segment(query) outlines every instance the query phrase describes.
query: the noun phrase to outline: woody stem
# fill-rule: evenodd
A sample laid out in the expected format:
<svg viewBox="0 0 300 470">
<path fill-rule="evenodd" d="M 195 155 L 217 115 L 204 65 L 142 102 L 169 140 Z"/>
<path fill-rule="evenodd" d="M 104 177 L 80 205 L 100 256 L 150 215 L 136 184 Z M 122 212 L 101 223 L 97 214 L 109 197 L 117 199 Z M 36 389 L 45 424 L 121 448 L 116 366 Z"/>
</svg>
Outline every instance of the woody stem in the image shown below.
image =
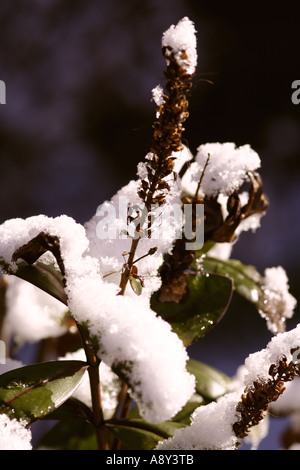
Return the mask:
<svg viewBox="0 0 300 470">
<path fill-rule="evenodd" d="M 97 356 L 94 348 L 86 334 L 85 329 L 78 323 L 77 326 L 82 342 L 85 352 L 88 365 L 89 365 L 88 370 L 89 377 L 92 402 L 92 406 L 93 422 L 95 429 L 97 439 L 98 449 L 101 450 L 109 450 L 106 435 L 106 431 L 104 427 L 104 419 L 103 415 L 101 395 L 100 384 L 100 375 L 99 370 L 100 360 Z"/>
</svg>

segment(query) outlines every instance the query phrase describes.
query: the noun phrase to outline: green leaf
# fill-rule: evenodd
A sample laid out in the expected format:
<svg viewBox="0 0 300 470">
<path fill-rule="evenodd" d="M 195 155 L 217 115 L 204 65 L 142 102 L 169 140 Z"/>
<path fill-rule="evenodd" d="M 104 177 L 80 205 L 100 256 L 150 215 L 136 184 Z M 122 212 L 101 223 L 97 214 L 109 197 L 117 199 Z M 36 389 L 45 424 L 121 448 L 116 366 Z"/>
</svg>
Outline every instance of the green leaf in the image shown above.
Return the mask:
<svg viewBox="0 0 300 470">
<path fill-rule="evenodd" d="M 245 265 L 238 260 L 224 260 L 208 256 L 203 259 L 203 269 L 206 271 L 222 274 L 228 276 L 234 280 L 234 290 L 249 301 L 255 304 L 257 304 L 259 300 L 263 295 L 261 288 L 262 278 L 260 274 L 253 265 Z"/>
<path fill-rule="evenodd" d="M 186 425 L 190 424 L 190 419 L 191 415 L 199 406 L 207 404 L 207 401 L 201 396 L 198 393 L 194 393 L 184 406 L 172 419 L 172 421 Z M 138 405 L 134 405 L 131 409 L 129 413 L 129 419 L 142 419 L 139 413 Z"/>
<path fill-rule="evenodd" d="M 221 275 L 209 274 L 199 275 L 189 275 L 188 279 L 189 293 L 180 303 L 170 302 L 159 302 L 159 292 L 154 293 L 151 298 L 151 308 L 161 316 L 165 320 L 171 324 L 172 328 L 178 335 L 186 347 L 204 335 L 220 321 L 226 311 L 231 300 L 232 292 L 232 282 L 230 278 Z"/>
<path fill-rule="evenodd" d="M 54 265 L 46 264 L 38 261 L 34 264 L 29 264 L 25 261 L 18 261 L 17 269 L 16 271 L 12 271 L 7 263 L 0 259 L 0 267 L 2 267 L 5 273 L 14 275 L 32 284 L 59 300 L 67 306 L 67 296 L 64 289 L 63 278 L 61 272 L 56 269 Z"/>
<path fill-rule="evenodd" d="M 94 428 L 90 423 L 81 419 L 61 421 L 56 424 L 40 439 L 37 445 L 37 449 L 42 448 L 57 450 L 97 450 L 97 440 Z"/>
<path fill-rule="evenodd" d="M 0 257 L 0 265 L 7 274 L 13 274 L 27 281 L 43 290 L 67 305 L 67 296 L 64 289 L 64 279 L 65 269 L 60 250 L 60 241 L 57 236 L 53 236 L 44 232 L 40 232 L 37 236 L 32 239 L 27 243 L 19 248 L 13 253 L 12 260 L 17 262 L 17 270 L 14 269 Z M 54 267 L 54 264 L 45 264 L 38 261 L 41 256 L 50 250 L 56 260 L 59 270 Z"/>
<path fill-rule="evenodd" d="M 221 396 L 228 392 L 229 386 L 231 382 L 230 378 L 225 374 L 212 367 L 205 364 L 196 360 L 189 359 L 187 362 L 187 371 L 194 375 L 196 379 L 196 392 L 209 401 L 215 400 Z"/>
<path fill-rule="evenodd" d="M 107 428 L 124 444 L 131 450 L 151 450 L 157 446 L 158 442 L 173 436 L 175 431 L 180 428 L 184 427 L 184 425 L 180 423 L 170 421 L 159 424 L 155 424 L 149 423 L 141 419 L 113 419 L 106 423 Z"/>
<path fill-rule="evenodd" d="M 87 368 L 87 363 L 80 361 L 53 361 L 51 362 L 40 363 L 15 369 L 0 375 L 0 413 L 5 413 L 11 417 L 26 420 L 29 424 L 45 416 L 55 410 L 70 397 L 79 384 Z"/>
<path fill-rule="evenodd" d="M 272 289 L 270 286 L 266 285 L 266 278 L 258 272 L 254 266 L 250 265 L 245 265 L 237 260 L 224 260 L 207 256 L 203 261 L 203 268 L 217 273 L 221 273 L 231 278 L 234 284 L 234 290 L 241 296 L 254 305 L 261 316 L 266 319 L 268 329 L 275 334 L 285 332 L 286 308 L 284 297 L 276 288 Z"/>
<path fill-rule="evenodd" d="M 215 242 L 211 240 L 207 240 L 203 245 L 200 250 L 196 250 L 195 252 L 195 256 L 197 260 L 198 259 L 202 256 L 206 254 L 207 254 L 207 252 L 214 247 L 216 242 Z"/>
<path fill-rule="evenodd" d="M 132 276 L 130 276 L 129 279 L 130 284 L 132 288 L 136 295 L 141 295 L 142 293 L 142 284 L 140 280 L 139 279 Z"/>
<path fill-rule="evenodd" d="M 45 419 L 55 420 L 59 421 L 63 420 L 82 419 L 91 422 L 93 421 L 92 412 L 91 408 L 90 408 L 82 402 L 74 397 L 70 397 L 58 408 L 49 414 L 45 416 Z"/>
<path fill-rule="evenodd" d="M 60 272 L 52 265 L 47 265 L 38 261 L 35 265 L 30 265 L 25 262 L 19 263 L 17 272 L 14 274 L 18 277 L 29 282 L 59 300 L 67 306 L 67 296 L 65 292 L 63 282 L 63 278 Z"/>
</svg>

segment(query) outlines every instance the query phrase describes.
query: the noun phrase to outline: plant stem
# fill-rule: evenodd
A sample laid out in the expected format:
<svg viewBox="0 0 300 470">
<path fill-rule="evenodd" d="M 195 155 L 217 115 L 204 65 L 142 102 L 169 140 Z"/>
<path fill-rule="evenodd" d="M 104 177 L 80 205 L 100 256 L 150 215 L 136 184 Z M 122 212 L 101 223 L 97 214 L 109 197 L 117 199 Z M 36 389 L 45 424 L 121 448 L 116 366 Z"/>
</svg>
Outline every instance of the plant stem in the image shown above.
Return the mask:
<svg viewBox="0 0 300 470">
<path fill-rule="evenodd" d="M 119 395 L 119 406 L 116 412 L 115 417 L 117 417 L 120 419 L 124 419 L 128 418 L 128 416 L 130 409 L 131 401 L 132 401 L 128 393 L 128 386 L 124 381 Z M 120 448 L 121 442 L 118 438 L 115 438 L 112 444 L 112 446 L 111 450 L 117 450 Z"/>
<path fill-rule="evenodd" d="M 93 422 L 95 429 L 97 440 L 98 446 L 98 450 L 109 450 L 104 421 L 102 406 L 100 383 L 100 375 L 99 370 L 100 360 L 97 356 L 94 348 L 90 340 L 87 336 L 84 327 L 81 325 L 77 324 L 78 330 L 81 337 L 83 346 L 85 351 L 87 362 L 89 366 L 88 371 L 90 383 L 91 396 L 92 400 L 92 406 Z"/>
<path fill-rule="evenodd" d="M 120 286 L 120 290 L 118 294 L 119 295 L 124 295 L 129 277 L 130 275 L 134 260 L 136 251 L 140 238 L 136 238 L 132 240 L 132 242 L 131 247 L 127 263 L 125 264 L 123 272 L 121 276 Z"/>
<path fill-rule="evenodd" d="M 93 415 L 93 420 L 96 433 L 97 441 L 99 450 L 109 450 L 109 448 L 106 436 L 106 431 L 104 425 L 104 421 L 102 407 L 101 399 L 100 384 L 99 363 L 96 365 L 90 365 L 88 369 L 90 384 L 92 401 Z"/>
</svg>

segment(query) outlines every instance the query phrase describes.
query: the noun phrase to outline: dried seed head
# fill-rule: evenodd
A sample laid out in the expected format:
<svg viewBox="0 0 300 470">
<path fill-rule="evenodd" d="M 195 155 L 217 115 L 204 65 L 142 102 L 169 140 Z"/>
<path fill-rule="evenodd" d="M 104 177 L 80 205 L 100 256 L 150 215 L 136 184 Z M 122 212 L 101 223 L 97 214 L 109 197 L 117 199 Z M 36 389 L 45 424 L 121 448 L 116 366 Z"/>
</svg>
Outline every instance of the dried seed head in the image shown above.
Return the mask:
<svg viewBox="0 0 300 470">
<path fill-rule="evenodd" d="M 237 412 L 240 413 L 240 418 L 233 426 L 233 430 L 238 438 L 243 438 L 247 436 L 251 427 L 257 425 L 264 417 L 270 403 L 275 401 L 281 396 L 285 389 L 285 383 L 294 379 L 294 377 L 300 375 L 300 370 L 297 364 L 293 363 L 292 361 L 288 363 L 286 356 L 282 356 L 278 363 L 272 364 L 269 369 L 269 374 L 271 378 L 264 382 L 256 381 L 252 384 L 252 386 L 246 389 L 244 394 L 242 394 L 241 399 L 236 408 Z"/>
</svg>

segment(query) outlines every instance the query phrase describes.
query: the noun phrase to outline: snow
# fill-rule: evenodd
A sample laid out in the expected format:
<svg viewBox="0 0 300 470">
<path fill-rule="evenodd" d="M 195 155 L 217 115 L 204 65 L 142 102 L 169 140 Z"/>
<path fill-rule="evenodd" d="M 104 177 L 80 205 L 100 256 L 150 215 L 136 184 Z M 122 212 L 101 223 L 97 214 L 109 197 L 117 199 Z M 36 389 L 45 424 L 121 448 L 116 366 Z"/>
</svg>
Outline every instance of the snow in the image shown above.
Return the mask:
<svg viewBox="0 0 300 470">
<path fill-rule="evenodd" d="M 291 348 L 297 345 L 300 347 L 300 323 L 295 328 L 287 332 L 278 334 L 271 339 L 266 348 L 258 352 L 249 355 L 245 362 L 246 371 L 244 376 L 245 386 L 249 386 L 256 380 L 264 381 L 270 378 L 269 373 L 269 368 L 271 364 L 276 364 L 285 354 L 288 362 L 294 359 L 291 352 Z"/>
<path fill-rule="evenodd" d="M 147 178 L 146 162 L 140 162 L 137 167 L 138 179 L 131 181 L 123 187 L 110 199 L 99 206 L 94 216 L 85 224 L 86 234 L 89 241 L 89 247 L 87 253 L 99 262 L 100 270 L 106 281 L 118 285 L 120 281 L 120 272 L 126 259 L 122 254 L 130 251 L 131 239 L 123 233 L 127 231 L 135 231 L 137 221 L 127 225 L 127 205 L 141 213 L 145 210 L 144 204 L 137 193 L 142 179 Z M 170 252 L 175 240 L 182 228 L 182 220 L 169 208 L 173 208 L 182 215 L 181 208 L 181 180 L 178 175 L 176 180 L 171 175 L 168 180 L 170 191 L 166 192 L 166 202 L 163 206 L 155 207 L 149 214 L 152 218 L 153 224 L 151 228 L 151 238 L 143 237 L 139 242 L 136 253 L 136 259 L 144 255 L 153 247 L 157 248 L 155 255 L 145 257 L 136 264 L 139 275 L 144 278 L 145 287 L 142 294 L 149 296 L 160 287 L 160 279 L 157 272 L 163 261 L 164 255 Z M 185 145 L 182 150 L 171 154 L 174 159 L 174 170 L 177 174 L 184 164 L 193 158 L 189 149 Z M 146 161 L 153 157 L 150 152 L 146 157 Z M 145 222 L 144 228 L 148 227 Z M 104 232 L 106 226 L 107 233 Z"/>
<path fill-rule="evenodd" d="M 165 103 L 163 88 L 162 89 L 161 85 L 157 85 L 152 91 L 152 96 L 154 101 L 158 107 Z"/>
<path fill-rule="evenodd" d="M 297 302 L 297 300 L 290 294 L 289 289 L 289 284 L 288 277 L 285 270 L 282 266 L 277 266 L 279 267 L 266 268 L 264 272 L 264 289 L 277 293 L 280 297 L 285 307 L 284 318 L 292 318 Z"/>
<path fill-rule="evenodd" d="M 295 416 L 297 415 L 298 422 L 299 422 L 300 412 L 300 378 L 296 377 L 292 382 L 287 382 L 285 385 L 286 389 L 276 402 L 273 403 L 271 409 L 275 415 L 280 414 Z"/>
<path fill-rule="evenodd" d="M 268 435 L 270 427 L 270 418 L 268 413 L 267 413 L 262 421 L 261 421 L 256 425 L 250 428 L 249 434 L 244 438 L 243 442 L 247 445 L 247 444 L 251 446 L 249 450 L 258 450 L 260 444 L 262 440 L 266 438 Z"/>
<path fill-rule="evenodd" d="M 145 208 L 137 193 L 142 180 L 138 179 L 130 182 L 117 192 L 110 201 L 106 201 L 97 209 L 96 213 L 85 225 L 87 237 L 89 241 L 88 254 L 98 260 L 102 272 L 107 282 L 120 283 L 120 272 L 126 259 L 122 254 L 130 251 L 131 239 L 125 232 L 134 233 L 137 221 L 127 225 L 127 209 L 128 203 L 136 215 L 138 210 L 141 215 Z M 136 264 L 139 273 L 145 280 L 144 294 L 149 295 L 160 287 L 160 281 L 157 271 L 163 261 L 163 256 L 171 251 L 173 243 L 176 238 L 178 231 L 181 232 L 182 226 L 182 219 L 176 218 L 176 214 L 168 210 L 172 207 L 181 209 L 180 190 L 179 180 L 169 179 L 170 191 L 167 195 L 167 202 L 162 206 L 158 207 L 154 206 L 149 214 L 153 219 L 151 238 L 143 236 L 138 245 L 136 253 L 136 259 L 148 253 L 149 249 L 157 247 L 155 255 L 145 257 Z M 176 164 L 178 169 L 188 159 L 187 151 L 176 152 Z M 143 173 L 143 166 L 138 165 L 139 174 Z M 147 229 L 147 219 L 142 228 Z"/>
<path fill-rule="evenodd" d="M 232 252 L 233 244 L 231 243 L 215 243 L 215 245 L 209 250 L 208 255 L 211 257 L 213 257 L 224 260 L 228 260 L 230 257 Z"/>
<path fill-rule="evenodd" d="M 162 442 L 157 445 L 156 450 L 234 450 L 237 443 L 237 440 L 231 427 L 238 418 L 236 410 L 236 406 L 239 399 L 239 393 L 233 392 L 222 397 L 216 402 L 212 402 L 209 404 L 198 407 L 192 416 L 192 421 L 190 426 L 176 431 L 174 437 Z"/>
<path fill-rule="evenodd" d="M 168 323 L 156 316 L 149 306 L 147 297 L 132 295 L 116 296 L 118 290 L 115 285 L 102 282 L 100 278 L 85 278 L 74 282 L 70 291 L 70 308 L 74 316 L 80 323 L 87 321 L 92 335 L 100 339 L 99 357 L 114 370 L 121 366 L 126 373 L 131 386 L 131 396 L 137 402 L 140 412 L 144 419 L 151 422 L 160 422 L 169 419 L 179 411 L 194 391 L 194 377 L 186 372 L 185 366 L 188 356 L 178 336 L 172 332 Z M 88 291 L 88 302 L 85 298 Z"/>
<path fill-rule="evenodd" d="M 249 355 L 246 359 L 244 365 L 240 366 L 230 388 L 233 390 L 226 394 L 215 402 L 198 407 L 192 415 L 192 421 L 190 426 L 177 430 L 173 437 L 159 443 L 155 450 L 233 450 L 237 443 L 237 439 L 232 428 L 233 424 L 240 419 L 240 413 L 236 411 L 236 407 L 241 398 L 241 394 L 256 381 L 260 381 L 263 383 L 270 379 L 269 370 L 271 364 L 277 364 L 285 354 L 288 362 L 294 359 L 290 348 L 300 346 L 300 324 L 291 331 L 279 334 L 273 337 L 267 345 L 265 349 Z M 261 440 L 266 436 L 268 426 L 268 422 L 265 417 L 258 427 L 254 427 L 247 439 L 255 449 Z M 299 383 L 297 389 L 299 392 Z"/>
<path fill-rule="evenodd" d="M 60 336 L 66 332 L 66 328 L 63 324 L 63 320 L 67 310 L 66 306 L 48 294 L 28 282 L 13 276 L 6 275 L 5 278 L 8 285 L 6 295 L 6 326 L 17 344 L 21 345 L 26 342 L 33 343 L 45 338 Z"/>
<path fill-rule="evenodd" d="M 31 430 L 25 427 L 26 422 L 22 422 L 15 419 L 11 420 L 8 416 L 4 414 L 0 414 L 0 450 L 32 450 L 31 439 L 32 439 Z"/>
<path fill-rule="evenodd" d="M 182 150 L 175 152 L 172 153 L 171 157 L 174 158 L 175 156 L 174 165 L 174 172 L 179 173 L 185 163 L 189 162 L 194 158 L 192 153 L 189 148 L 185 145 L 184 144 Z M 181 180 L 179 180 L 180 184 L 180 186 L 178 190 L 182 191 L 181 184 Z"/>
<path fill-rule="evenodd" d="M 224 143 L 210 143 L 199 145 L 195 159 L 190 168 L 186 173 L 183 179 L 183 187 L 189 192 L 195 192 L 209 155 L 209 161 L 201 185 L 201 190 L 200 194 L 208 196 L 216 196 L 220 194 L 228 196 L 236 189 L 240 188 L 243 182 L 248 180 L 247 172 L 257 170 L 260 166 L 260 159 L 257 153 L 248 145 L 238 147 L 233 143 L 228 142 Z"/>
<path fill-rule="evenodd" d="M 167 49 L 166 53 L 167 55 L 173 52 L 176 62 L 191 76 L 195 71 L 197 63 L 196 36 L 195 28 L 193 22 L 186 17 L 182 18 L 175 27 L 173 24 L 168 30 L 163 33 L 162 40 L 162 47 Z"/>
<path fill-rule="evenodd" d="M 26 219 L 11 219 L 4 222 L 0 227 L 0 257 L 9 264 L 12 270 L 17 269 L 17 264 L 12 261 L 13 253 L 22 246 L 38 235 L 42 231 L 49 233 L 53 236 L 59 236 L 63 255 L 68 258 L 64 259 L 69 265 L 76 264 L 76 259 L 81 253 L 87 249 L 88 245 L 88 241 L 85 236 L 85 232 L 83 227 L 71 218 L 65 215 L 54 218 L 48 217 L 44 215 L 40 215 L 30 217 Z"/>
<path fill-rule="evenodd" d="M 19 219 L 7 221 L 0 227 L 0 254 L 13 269 L 17 269 L 16 263 L 11 260 L 14 251 L 43 231 L 59 237 L 61 252 L 66 274 L 66 291 L 69 302 L 69 309 L 77 322 L 87 324 L 91 335 L 95 337 L 99 343 L 98 355 L 103 362 L 114 369 L 120 368 L 126 370 L 127 378 L 131 385 L 131 395 L 138 405 L 141 415 L 148 421 L 159 422 L 171 419 L 184 405 L 194 391 L 195 381 L 194 377 L 186 371 L 187 352 L 176 334 L 172 332 L 170 325 L 155 314 L 150 308 L 148 294 L 138 297 L 128 288 L 125 296 L 118 296 L 118 285 L 105 281 L 98 258 L 94 257 L 88 252 L 89 242 L 84 228 L 69 217 L 49 218 L 45 216 L 37 216 L 23 220 Z M 107 255 L 107 246 L 103 245 L 98 254 Z M 126 187 L 124 192 L 131 194 L 135 184 Z M 118 243 L 113 250 L 114 254 L 121 256 Z M 159 266 L 156 259 L 153 266 Z M 129 239 L 126 248 L 130 248 Z"/>
</svg>

